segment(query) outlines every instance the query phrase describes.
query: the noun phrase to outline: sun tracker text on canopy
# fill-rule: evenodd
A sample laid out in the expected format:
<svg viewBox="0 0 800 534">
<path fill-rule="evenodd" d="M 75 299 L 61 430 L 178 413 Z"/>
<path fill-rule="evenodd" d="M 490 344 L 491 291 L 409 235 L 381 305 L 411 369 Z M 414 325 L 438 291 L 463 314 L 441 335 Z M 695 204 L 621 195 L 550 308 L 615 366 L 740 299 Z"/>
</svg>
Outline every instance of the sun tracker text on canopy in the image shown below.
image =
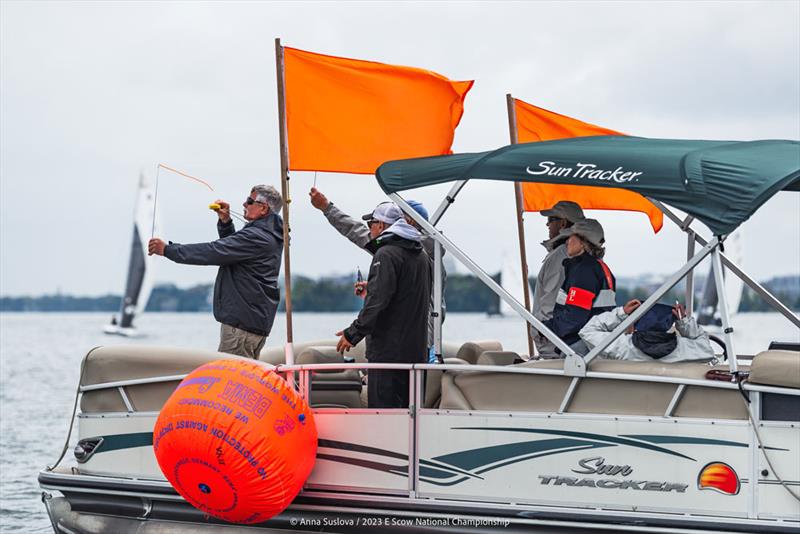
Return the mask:
<svg viewBox="0 0 800 534">
<path fill-rule="evenodd" d="M 746 220 L 765 202 L 780 190 L 800 191 L 800 142 L 784 140 L 736 141 L 680 140 L 611 136 L 599 136 L 511 145 L 493 151 L 391 161 L 384 163 L 375 171 L 379 184 L 387 194 L 424 186 L 461 180 L 481 179 L 615 187 L 634 191 L 684 211 L 707 225 L 715 235 L 727 235 Z"/>
</svg>

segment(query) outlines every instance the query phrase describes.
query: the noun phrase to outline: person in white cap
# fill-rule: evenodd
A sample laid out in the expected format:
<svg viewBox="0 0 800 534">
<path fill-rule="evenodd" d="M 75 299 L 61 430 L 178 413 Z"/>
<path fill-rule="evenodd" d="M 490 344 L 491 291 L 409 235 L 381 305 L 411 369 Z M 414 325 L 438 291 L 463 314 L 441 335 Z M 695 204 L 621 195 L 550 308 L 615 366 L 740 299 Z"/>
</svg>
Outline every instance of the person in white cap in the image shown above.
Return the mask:
<svg viewBox="0 0 800 534">
<path fill-rule="evenodd" d="M 431 277 L 430 264 L 421 244 L 421 235 L 418 230 L 407 223 L 401 210 L 391 201 L 379 204 L 370 214 L 365 215 L 372 240 L 368 245 L 374 252 L 364 295 L 365 299 L 363 307 L 355 321 L 347 328 L 336 333 L 339 338 L 337 349 L 342 354 L 366 337 L 365 356 L 370 363 L 423 363 L 427 361 L 427 327 Z M 409 373 L 405 370 L 382 370 L 370 369 L 368 373 L 368 408 L 404 408 L 409 406 Z"/>
<path fill-rule="evenodd" d="M 577 203 L 569 201 L 559 201 L 551 209 L 542 211 L 541 215 L 547 217 L 548 239 L 541 244 L 549 251 L 543 261 L 537 277 L 533 298 L 532 314 L 543 323 L 552 318 L 558 292 L 564 281 L 564 272 L 563 261 L 568 257 L 566 249 L 567 236 L 560 235 L 560 231 L 570 227 L 575 223 L 584 219 L 583 211 Z M 534 342 L 541 358 L 557 358 L 561 356 L 555 351 L 555 345 L 534 329 Z"/>
<path fill-rule="evenodd" d="M 309 193 L 312 206 L 321 211 L 331 226 L 354 244 L 372 254 L 375 252 L 370 244 L 372 240 L 369 229 L 364 226 L 363 221 L 351 217 L 342 211 L 321 192 L 316 187 L 312 187 Z M 405 216 L 406 222 L 415 227 L 422 235 L 421 243 L 428 257 L 432 274 L 434 267 L 434 240 L 428 235 L 422 232 L 418 224 L 410 216 Z M 429 362 L 434 364 L 438 361 L 433 353 L 434 337 L 434 316 L 430 313 L 434 308 L 433 294 L 431 294 L 430 307 L 428 314 L 428 332 Z M 421 202 L 414 200 L 408 200 L 409 205 L 427 221 L 430 214 Z M 446 304 L 444 300 L 444 293 L 446 286 L 446 272 L 442 264 L 442 322 L 444 322 L 446 313 Z M 358 295 L 366 284 L 366 282 L 356 284 L 356 291 Z M 444 250 L 442 250 L 442 258 L 444 255 Z"/>
</svg>

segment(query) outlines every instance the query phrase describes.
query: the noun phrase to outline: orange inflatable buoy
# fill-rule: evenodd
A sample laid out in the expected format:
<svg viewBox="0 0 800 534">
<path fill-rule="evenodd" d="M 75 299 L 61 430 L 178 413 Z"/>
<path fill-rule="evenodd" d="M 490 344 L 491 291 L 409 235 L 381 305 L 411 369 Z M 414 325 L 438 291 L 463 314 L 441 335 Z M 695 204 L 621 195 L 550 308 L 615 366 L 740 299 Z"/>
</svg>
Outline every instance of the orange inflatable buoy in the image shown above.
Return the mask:
<svg viewBox="0 0 800 534">
<path fill-rule="evenodd" d="M 153 443 L 156 458 L 164 475 L 181 496 L 197 508 L 215 517 L 237 523 L 255 523 L 264 521 L 284 510 L 299 492 L 313 467 L 317 448 L 317 432 L 311 411 L 303 399 L 276 373 L 255 361 L 241 360 L 217 360 L 197 368 L 184 379 L 162 408 L 154 428 Z"/>
</svg>

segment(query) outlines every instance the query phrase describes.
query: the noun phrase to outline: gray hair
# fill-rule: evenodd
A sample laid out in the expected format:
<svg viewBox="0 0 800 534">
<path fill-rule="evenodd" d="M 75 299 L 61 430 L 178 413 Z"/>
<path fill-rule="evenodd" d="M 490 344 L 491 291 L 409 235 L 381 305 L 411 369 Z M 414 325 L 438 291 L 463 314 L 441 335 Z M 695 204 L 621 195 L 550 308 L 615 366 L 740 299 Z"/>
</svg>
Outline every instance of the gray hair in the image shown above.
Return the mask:
<svg viewBox="0 0 800 534">
<path fill-rule="evenodd" d="M 596 245 L 588 240 L 582 236 L 578 235 L 582 242 L 587 253 L 596 258 L 601 259 L 604 257 L 606 251 L 604 246 L 600 246 Z"/>
<path fill-rule="evenodd" d="M 251 192 L 256 192 L 256 201 L 265 203 L 270 207 L 270 212 L 278 214 L 282 208 L 283 202 L 281 195 L 273 186 L 260 184 L 253 186 Z"/>
</svg>

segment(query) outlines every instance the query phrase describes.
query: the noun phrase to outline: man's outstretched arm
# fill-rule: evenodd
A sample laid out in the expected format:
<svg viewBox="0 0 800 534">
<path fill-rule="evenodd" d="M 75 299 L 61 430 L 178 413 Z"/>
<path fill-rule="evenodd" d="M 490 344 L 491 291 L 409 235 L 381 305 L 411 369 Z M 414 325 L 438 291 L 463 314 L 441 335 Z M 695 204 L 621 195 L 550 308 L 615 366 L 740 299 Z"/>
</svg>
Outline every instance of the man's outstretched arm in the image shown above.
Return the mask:
<svg viewBox="0 0 800 534">
<path fill-rule="evenodd" d="M 361 221 L 353 218 L 341 211 L 318 190 L 312 187 L 310 194 L 312 205 L 321 211 L 328 221 L 338 232 L 360 248 L 365 249 L 371 239 L 368 227 Z"/>
</svg>

